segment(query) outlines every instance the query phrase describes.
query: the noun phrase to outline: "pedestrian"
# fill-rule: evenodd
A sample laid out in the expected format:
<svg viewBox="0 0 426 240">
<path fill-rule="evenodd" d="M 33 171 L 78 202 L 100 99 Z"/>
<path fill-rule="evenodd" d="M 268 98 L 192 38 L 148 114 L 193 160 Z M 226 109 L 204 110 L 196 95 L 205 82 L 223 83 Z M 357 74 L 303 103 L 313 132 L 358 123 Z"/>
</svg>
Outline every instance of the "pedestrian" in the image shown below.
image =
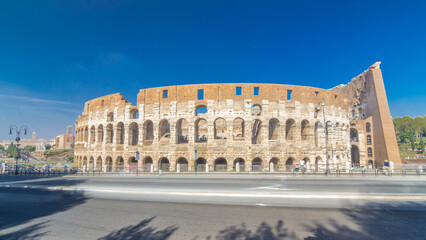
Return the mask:
<svg viewBox="0 0 426 240">
<path fill-rule="evenodd" d="M 303 175 L 305 171 L 305 161 L 303 159 L 300 161 L 301 165 L 301 171 Z"/>
<path fill-rule="evenodd" d="M 294 170 L 297 176 L 299 173 L 299 166 L 297 162 L 296 165 L 296 166 Z"/>
<path fill-rule="evenodd" d="M 389 171 L 390 165 L 388 160 L 384 160 L 383 166 L 383 170 L 385 174 L 385 175 L 389 175 L 390 172 Z"/>
</svg>

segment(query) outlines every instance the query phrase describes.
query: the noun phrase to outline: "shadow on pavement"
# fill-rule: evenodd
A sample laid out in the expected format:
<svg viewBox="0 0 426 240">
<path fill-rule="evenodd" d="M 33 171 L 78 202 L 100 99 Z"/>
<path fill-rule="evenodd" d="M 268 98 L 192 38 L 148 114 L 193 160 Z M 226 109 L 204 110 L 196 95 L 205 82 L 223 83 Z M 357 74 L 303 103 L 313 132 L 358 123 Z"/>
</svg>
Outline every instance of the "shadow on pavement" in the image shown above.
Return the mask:
<svg viewBox="0 0 426 240">
<path fill-rule="evenodd" d="M 45 227 L 46 223 L 47 222 L 43 222 L 26 227 L 17 231 L 2 235 L 0 235 L 0 239 L 7 240 L 31 240 L 40 239 L 44 237 L 47 233 L 48 232 L 41 232 L 41 230 Z"/>
<path fill-rule="evenodd" d="M 309 240 L 332 239 L 404 239 L 426 239 L 426 230 L 425 226 L 426 220 L 426 211 L 423 204 L 415 203 L 393 203 L 388 205 L 389 209 L 384 204 L 380 204 L 380 210 L 376 204 L 360 209 L 343 209 L 342 211 L 349 221 L 357 225 L 357 229 L 352 228 L 340 223 L 334 219 L 329 219 L 325 222 L 315 222 L 303 225 L 309 236 L 301 238 L 297 236 L 292 230 L 284 227 L 284 222 L 280 220 L 276 224 L 275 228 L 264 222 L 259 225 L 255 231 L 248 229 L 244 223 L 239 226 L 231 226 L 222 230 L 214 237 L 209 236 L 207 239 L 226 240 L 238 239 L 255 240 L 301 239 Z"/>
<path fill-rule="evenodd" d="M 106 236 L 98 239 L 101 240 L 109 240 L 116 239 L 137 240 L 141 239 L 150 240 L 159 240 L 168 239 L 178 228 L 174 226 L 170 226 L 166 228 L 161 230 L 157 230 L 157 229 L 153 227 L 149 227 L 148 224 L 156 217 L 151 217 L 153 218 L 146 219 L 142 221 L 136 225 L 131 225 L 118 230 L 112 232 Z"/>
<path fill-rule="evenodd" d="M 81 192 L 75 191 L 66 191 L 38 189 L 33 189 L 29 188 L 25 189 L 21 188 L 0 188 L 0 240 L 16 234 L 21 234 L 23 239 L 31 239 L 32 234 L 37 237 L 36 232 L 39 232 L 45 224 L 38 224 L 15 231 L 11 232 L 10 228 L 17 227 L 20 225 L 25 224 L 35 219 L 59 213 L 86 202 L 88 198 Z M 55 180 L 56 184 L 70 186 L 86 181 L 82 179 L 72 180 L 64 179 L 62 180 Z"/>
</svg>

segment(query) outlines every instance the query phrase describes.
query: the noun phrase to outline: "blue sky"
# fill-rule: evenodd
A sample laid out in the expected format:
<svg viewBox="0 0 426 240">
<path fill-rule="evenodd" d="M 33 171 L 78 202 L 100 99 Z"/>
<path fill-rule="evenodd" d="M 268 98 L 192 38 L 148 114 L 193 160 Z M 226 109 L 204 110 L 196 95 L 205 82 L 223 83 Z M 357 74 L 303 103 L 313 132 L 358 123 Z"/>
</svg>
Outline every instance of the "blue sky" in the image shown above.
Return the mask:
<svg viewBox="0 0 426 240">
<path fill-rule="evenodd" d="M 48 139 L 66 131 L 66 125 L 72 125 L 82 111 L 84 102 L 103 95 L 121 92 L 130 102 L 135 103 L 139 89 L 167 85 L 205 83 L 250 82 L 304 85 L 326 88 L 348 82 L 375 62 L 380 60 L 392 116 L 422 116 L 426 114 L 426 1 L 91 1 L 0 1 L 0 139 L 9 141 L 8 124 L 26 125 L 40 137 Z"/>
</svg>

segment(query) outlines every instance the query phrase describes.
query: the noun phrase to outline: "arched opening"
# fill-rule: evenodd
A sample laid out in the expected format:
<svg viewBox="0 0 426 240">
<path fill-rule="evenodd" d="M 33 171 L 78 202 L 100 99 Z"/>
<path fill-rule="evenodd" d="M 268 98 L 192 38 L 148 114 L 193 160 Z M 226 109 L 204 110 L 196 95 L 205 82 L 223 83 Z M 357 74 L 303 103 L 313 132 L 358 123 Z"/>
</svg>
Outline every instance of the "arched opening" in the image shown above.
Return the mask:
<svg viewBox="0 0 426 240">
<path fill-rule="evenodd" d="M 136 157 L 130 157 L 128 160 L 128 166 L 129 166 L 128 168 L 130 172 L 135 172 L 137 171 L 138 163 L 136 159 L 134 158 Z"/>
<path fill-rule="evenodd" d="M 206 159 L 202 158 L 198 158 L 196 161 L 196 165 L 197 171 L 201 171 L 200 172 L 206 171 L 206 165 L 207 163 Z"/>
<path fill-rule="evenodd" d="M 360 158 L 359 149 L 357 146 L 353 145 L 351 147 L 351 159 L 352 167 L 359 167 L 360 162 Z"/>
<path fill-rule="evenodd" d="M 105 161 L 106 167 L 106 171 L 112 171 L 113 161 L 112 163 L 112 158 L 109 156 L 108 156 Z"/>
<path fill-rule="evenodd" d="M 123 171 L 124 169 L 124 161 L 123 157 L 119 156 L 116 159 L 116 164 L 115 171 Z"/>
<path fill-rule="evenodd" d="M 116 129 L 116 133 L 117 137 L 116 142 L 118 144 L 124 144 L 124 135 L 125 133 L 124 126 L 123 122 L 119 122 L 117 125 Z"/>
<path fill-rule="evenodd" d="M 88 169 L 88 163 L 86 155 L 83 159 L 82 165 L 83 166 L 81 167 L 86 166 L 86 169 Z"/>
<path fill-rule="evenodd" d="M 269 140 L 278 140 L 279 138 L 279 120 L 274 118 L 269 120 Z"/>
<path fill-rule="evenodd" d="M 103 126 L 101 123 L 98 127 L 98 140 L 97 138 L 98 143 L 102 143 L 103 141 L 104 133 Z"/>
<path fill-rule="evenodd" d="M 350 141 L 353 142 L 358 142 L 358 133 L 356 129 L 352 128 L 350 130 Z"/>
<path fill-rule="evenodd" d="M 102 160 L 101 156 L 99 156 L 96 161 L 95 168 L 95 170 L 102 170 Z"/>
<path fill-rule="evenodd" d="M 106 128 L 106 135 L 107 133 L 106 139 L 106 143 L 108 144 L 113 143 L 114 135 L 113 125 L 112 124 L 108 124 Z"/>
<path fill-rule="evenodd" d="M 164 119 L 161 122 L 160 120 L 159 129 L 159 140 L 168 139 L 170 139 L 170 125 L 168 120 Z"/>
<path fill-rule="evenodd" d="M 370 157 L 373 157 L 373 152 L 371 147 L 370 147 L 367 149 L 368 157 L 372 158 Z"/>
<path fill-rule="evenodd" d="M 367 145 L 371 145 L 372 143 L 371 135 L 367 135 Z"/>
<path fill-rule="evenodd" d="M 292 158 L 288 158 L 286 161 L 285 166 L 286 164 L 286 171 L 288 172 L 292 171 L 294 167 L 293 168 L 294 160 Z"/>
<path fill-rule="evenodd" d="M 160 170 L 166 172 L 170 171 L 170 163 L 168 159 L 169 158 L 164 157 L 159 160 L 159 164 L 158 169 L 162 169 Z"/>
<path fill-rule="evenodd" d="M 308 140 L 309 132 L 309 121 L 307 120 L 303 120 L 301 123 L 301 140 L 304 141 Z"/>
<path fill-rule="evenodd" d="M 370 160 L 368 160 L 368 165 L 369 169 L 373 169 L 374 165 L 373 167 L 373 162 L 370 158 Z"/>
<path fill-rule="evenodd" d="M 366 124 L 366 132 L 371 132 L 371 124 L 372 123 L 368 122 Z"/>
<path fill-rule="evenodd" d="M 186 158 L 182 157 L 177 160 L 177 165 L 179 164 L 180 171 L 183 172 L 187 172 L 188 170 L 188 162 Z M 178 168 L 176 165 L 176 169 Z"/>
<path fill-rule="evenodd" d="M 185 119 L 181 119 L 177 122 L 176 127 L 176 141 L 178 144 L 183 143 L 188 143 L 188 123 Z"/>
<path fill-rule="evenodd" d="M 196 142 L 207 142 L 208 131 L 208 127 L 207 122 L 205 119 L 198 119 L 195 124 L 195 138 Z"/>
<path fill-rule="evenodd" d="M 252 171 L 254 172 L 258 172 L 262 170 L 262 160 L 260 158 L 256 158 L 252 160 Z"/>
<path fill-rule="evenodd" d="M 259 144 L 261 141 L 261 121 L 258 119 L 256 119 L 253 124 L 252 131 L 252 144 Z"/>
<path fill-rule="evenodd" d="M 135 146 L 138 145 L 139 131 L 138 124 L 134 122 L 129 125 L 129 145 Z"/>
<path fill-rule="evenodd" d="M 270 158 L 269 165 L 269 171 L 273 171 L 275 172 L 279 170 L 279 164 L 278 166 L 279 160 L 279 159 L 275 157 L 271 159 Z M 270 168 L 273 167 L 273 169 Z M 271 165 L 272 162 L 272 167 Z"/>
<path fill-rule="evenodd" d="M 244 139 L 244 120 L 240 118 L 235 118 L 233 122 L 233 134 L 234 140 L 240 140 Z"/>
<path fill-rule="evenodd" d="M 214 171 L 227 171 L 227 162 L 225 158 L 217 158 L 214 162 Z"/>
<path fill-rule="evenodd" d="M 96 131 L 95 126 L 92 126 L 90 130 L 90 143 L 93 143 L 91 144 L 95 143 Z"/>
<path fill-rule="evenodd" d="M 286 140 L 289 141 L 293 140 L 294 138 L 293 134 L 293 130 L 295 125 L 295 123 L 293 119 L 288 119 L 286 122 Z"/>
<path fill-rule="evenodd" d="M 303 164 L 304 169 L 301 170 L 307 171 L 305 170 L 310 168 L 310 159 L 307 157 L 306 157 L 302 159 L 300 165 L 301 169 Z"/>
<path fill-rule="evenodd" d="M 145 159 L 143 161 L 143 167 L 142 165 L 143 171 L 147 172 L 151 171 L 151 166 L 153 163 L 153 162 L 152 158 L 148 156 L 149 157 L 145 157 Z"/>
<path fill-rule="evenodd" d="M 322 158 L 318 156 L 317 156 L 315 160 L 315 171 L 318 171 L 319 169 L 323 169 L 324 165 L 323 167 L 322 160 Z"/>
<path fill-rule="evenodd" d="M 87 125 L 84 131 L 84 141 L 87 142 L 88 142 L 89 132 Z"/>
<path fill-rule="evenodd" d="M 251 109 L 251 112 L 252 116 L 260 116 L 262 111 L 261 106 L 257 104 L 254 104 Z"/>
<path fill-rule="evenodd" d="M 91 156 L 89 160 L 88 169 L 89 171 L 93 171 L 95 166 L 94 158 L 92 157 Z"/>
<path fill-rule="evenodd" d="M 205 114 L 207 114 L 208 109 L 207 108 L 207 107 L 203 105 L 200 105 L 196 107 L 195 111 L 195 115 L 197 116 Z"/>
<path fill-rule="evenodd" d="M 114 114 L 115 113 L 112 112 L 108 113 L 107 117 L 107 121 L 110 122 L 114 121 Z"/>
<path fill-rule="evenodd" d="M 150 120 L 146 120 L 144 124 L 144 129 L 143 133 L 144 137 L 143 137 L 145 144 L 147 144 L 152 143 L 152 142 L 154 138 L 153 122 Z"/>
<path fill-rule="evenodd" d="M 227 125 L 225 119 L 221 118 L 217 118 L 214 122 L 214 138 L 217 139 L 227 139 Z"/>
<path fill-rule="evenodd" d="M 135 108 L 133 109 L 131 109 L 129 115 L 130 113 L 129 118 L 132 119 L 138 119 L 139 117 L 139 113 L 137 109 Z"/>
<path fill-rule="evenodd" d="M 239 171 L 242 172 L 245 170 L 245 160 L 242 158 L 236 158 L 233 163 L 233 167 L 234 171 L 237 171 L 237 162 L 239 165 Z"/>
</svg>

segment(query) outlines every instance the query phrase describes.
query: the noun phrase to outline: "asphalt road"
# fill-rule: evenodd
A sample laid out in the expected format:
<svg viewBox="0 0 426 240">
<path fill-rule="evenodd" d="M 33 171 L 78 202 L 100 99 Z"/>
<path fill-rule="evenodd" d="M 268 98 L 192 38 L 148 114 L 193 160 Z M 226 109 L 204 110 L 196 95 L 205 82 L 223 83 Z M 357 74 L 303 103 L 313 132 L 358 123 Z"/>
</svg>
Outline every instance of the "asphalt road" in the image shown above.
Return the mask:
<svg viewBox="0 0 426 240">
<path fill-rule="evenodd" d="M 137 178 L 129 177 L 104 177 L 84 178 L 80 177 L 48 178 L 0 177 L 0 239 L 99 239 L 209 239 L 279 239 L 426 239 L 426 222 L 425 181 L 421 179 L 399 179 L 395 178 L 366 179 L 286 178 L 275 176 L 263 177 L 259 176 L 150 176 Z M 180 195 L 168 193 L 184 193 Z"/>
</svg>

